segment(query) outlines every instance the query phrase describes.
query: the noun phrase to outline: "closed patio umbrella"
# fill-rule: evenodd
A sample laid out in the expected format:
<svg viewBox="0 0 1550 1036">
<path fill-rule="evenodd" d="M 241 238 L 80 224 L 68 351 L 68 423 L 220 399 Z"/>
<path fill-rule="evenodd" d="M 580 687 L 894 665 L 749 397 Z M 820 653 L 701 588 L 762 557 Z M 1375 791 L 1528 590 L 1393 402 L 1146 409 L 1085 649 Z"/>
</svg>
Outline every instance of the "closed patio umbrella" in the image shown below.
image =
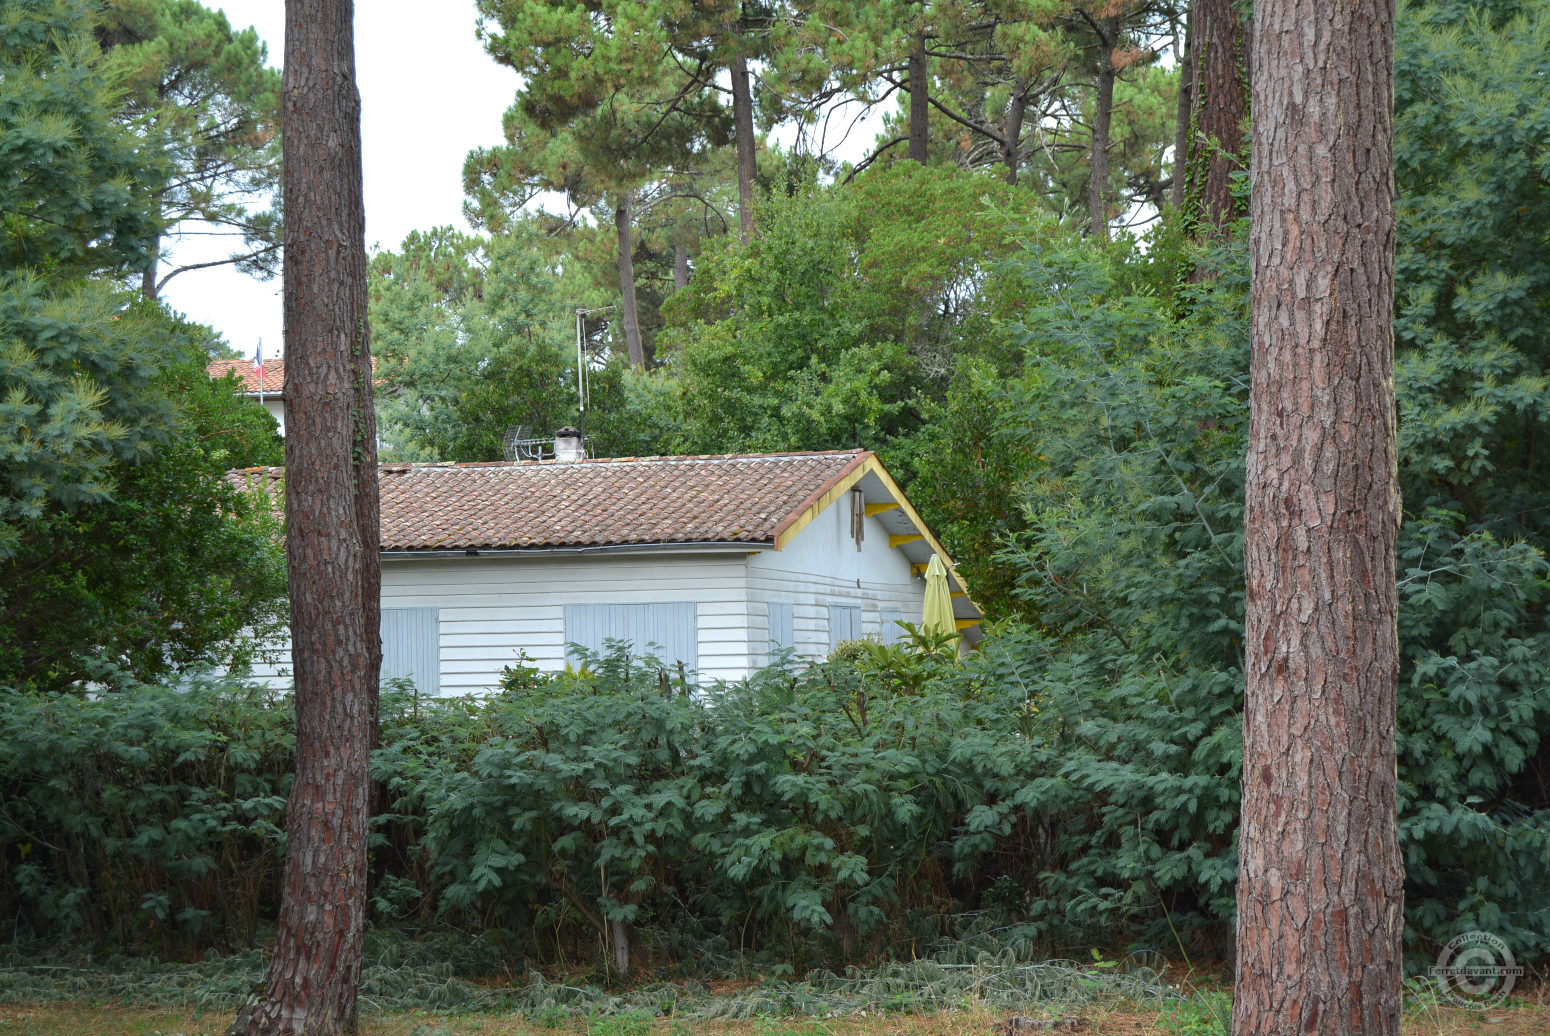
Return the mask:
<svg viewBox="0 0 1550 1036">
<path fill-rule="evenodd" d="M 927 569 L 922 624 L 922 628 L 943 634 L 957 636 L 957 630 L 946 568 L 940 556 L 933 553 Z"/>
</svg>

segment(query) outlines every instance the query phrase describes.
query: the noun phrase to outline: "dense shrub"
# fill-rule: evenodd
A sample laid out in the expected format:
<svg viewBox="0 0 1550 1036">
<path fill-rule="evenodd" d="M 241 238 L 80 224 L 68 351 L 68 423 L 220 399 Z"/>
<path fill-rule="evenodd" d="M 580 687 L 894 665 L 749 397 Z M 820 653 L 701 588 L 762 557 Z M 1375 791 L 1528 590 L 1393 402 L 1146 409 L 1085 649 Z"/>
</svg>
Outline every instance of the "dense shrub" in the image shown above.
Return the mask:
<svg viewBox="0 0 1550 1036">
<path fill-rule="evenodd" d="M 148 687 L 95 700 L 71 695 L 0 692 L 0 905 L 12 937 L 71 938 L 168 949 L 212 942 L 248 945 L 276 905 L 283 840 L 283 818 L 293 763 L 294 735 L 289 707 L 272 694 L 237 682 L 196 680 L 177 690 Z"/>
<path fill-rule="evenodd" d="M 1232 673 L 1128 670 L 1100 648 L 1079 656 L 1050 634 L 1024 630 L 995 636 L 969 660 L 872 645 L 844 662 L 801 671 L 778 665 L 741 684 L 694 691 L 677 676 L 616 653 L 560 679 L 518 678 L 491 700 L 427 699 L 397 688 L 383 695 L 383 744 L 373 764 L 384 791 L 373 842 L 375 917 L 380 926 L 451 925 L 536 960 L 612 959 L 622 941 L 633 960 L 750 953 L 800 966 L 910 954 L 959 931 L 966 912 L 1041 942 L 1051 952 L 1094 944 L 1219 953 L 1230 916 L 1238 750 Z M 198 680 L 178 689 L 147 688 L 98 699 L 9 694 L 0 703 L 0 906 L 11 938 L 43 937 L 163 950 L 249 945 L 275 913 L 292 742 L 290 709 L 282 699 L 239 683 Z M 1412 938 L 1435 941 L 1467 922 L 1502 930 L 1528 958 L 1544 952 L 1533 927 L 1546 894 L 1542 813 L 1509 818 L 1457 803 L 1431 776 L 1439 761 L 1416 762 L 1415 711 L 1407 711 L 1404 829 L 1411 867 Z"/>
</svg>

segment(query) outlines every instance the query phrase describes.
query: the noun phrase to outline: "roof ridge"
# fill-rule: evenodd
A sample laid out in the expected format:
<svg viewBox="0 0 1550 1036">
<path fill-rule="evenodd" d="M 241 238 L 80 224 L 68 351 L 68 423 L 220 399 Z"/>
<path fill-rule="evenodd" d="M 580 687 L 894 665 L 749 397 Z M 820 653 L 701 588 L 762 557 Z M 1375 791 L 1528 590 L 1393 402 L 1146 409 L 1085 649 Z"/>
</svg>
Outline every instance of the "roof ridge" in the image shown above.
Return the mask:
<svg viewBox="0 0 1550 1036">
<path fill-rule="evenodd" d="M 694 462 L 768 461 L 772 460 L 860 456 L 873 452 L 861 449 L 730 454 L 669 455 L 587 458 L 573 463 L 551 460 L 487 461 L 466 462 L 450 461 L 385 461 L 379 463 L 379 468 L 390 473 L 401 473 L 415 471 L 446 471 L 498 469 L 547 468 L 571 468 L 581 465 L 663 464 Z"/>
</svg>

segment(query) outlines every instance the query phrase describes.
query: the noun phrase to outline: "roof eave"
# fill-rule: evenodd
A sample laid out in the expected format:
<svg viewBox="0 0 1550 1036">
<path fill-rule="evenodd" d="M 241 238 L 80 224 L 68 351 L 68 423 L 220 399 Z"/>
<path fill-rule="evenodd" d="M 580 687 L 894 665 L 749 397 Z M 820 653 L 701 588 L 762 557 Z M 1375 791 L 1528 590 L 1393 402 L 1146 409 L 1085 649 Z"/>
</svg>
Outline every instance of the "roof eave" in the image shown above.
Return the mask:
<svg viewBox="0 0 1550 1036">
<path fill-rule="evenodd" d="M 775 549 L 774 543 L 767 541 L 750 542 L 738 541 L 690 541 L 676 542 L 522 547 L 410 548 L 384 548 L 378 553 L 381 560 L 441 559 L 479 557 L 571 556 L 597 554 L 724 553 L 753 553 Z"/>
</svg>

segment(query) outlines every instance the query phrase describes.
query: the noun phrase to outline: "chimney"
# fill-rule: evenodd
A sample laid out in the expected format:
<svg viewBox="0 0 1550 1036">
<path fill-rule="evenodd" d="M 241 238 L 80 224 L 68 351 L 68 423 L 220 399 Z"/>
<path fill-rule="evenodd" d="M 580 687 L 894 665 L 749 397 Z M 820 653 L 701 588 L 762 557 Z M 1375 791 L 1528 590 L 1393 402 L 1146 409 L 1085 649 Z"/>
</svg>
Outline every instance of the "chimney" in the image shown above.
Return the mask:
<svg viewBox="0 0 1550 1036">
<path fill-rule="evenodd" d="M 554 458 L 557 463 L 576 463 L 585 459 L 584 444 L 582 433 L 573 427 L 565 427 L 555 432 Z"/>
</svg>

